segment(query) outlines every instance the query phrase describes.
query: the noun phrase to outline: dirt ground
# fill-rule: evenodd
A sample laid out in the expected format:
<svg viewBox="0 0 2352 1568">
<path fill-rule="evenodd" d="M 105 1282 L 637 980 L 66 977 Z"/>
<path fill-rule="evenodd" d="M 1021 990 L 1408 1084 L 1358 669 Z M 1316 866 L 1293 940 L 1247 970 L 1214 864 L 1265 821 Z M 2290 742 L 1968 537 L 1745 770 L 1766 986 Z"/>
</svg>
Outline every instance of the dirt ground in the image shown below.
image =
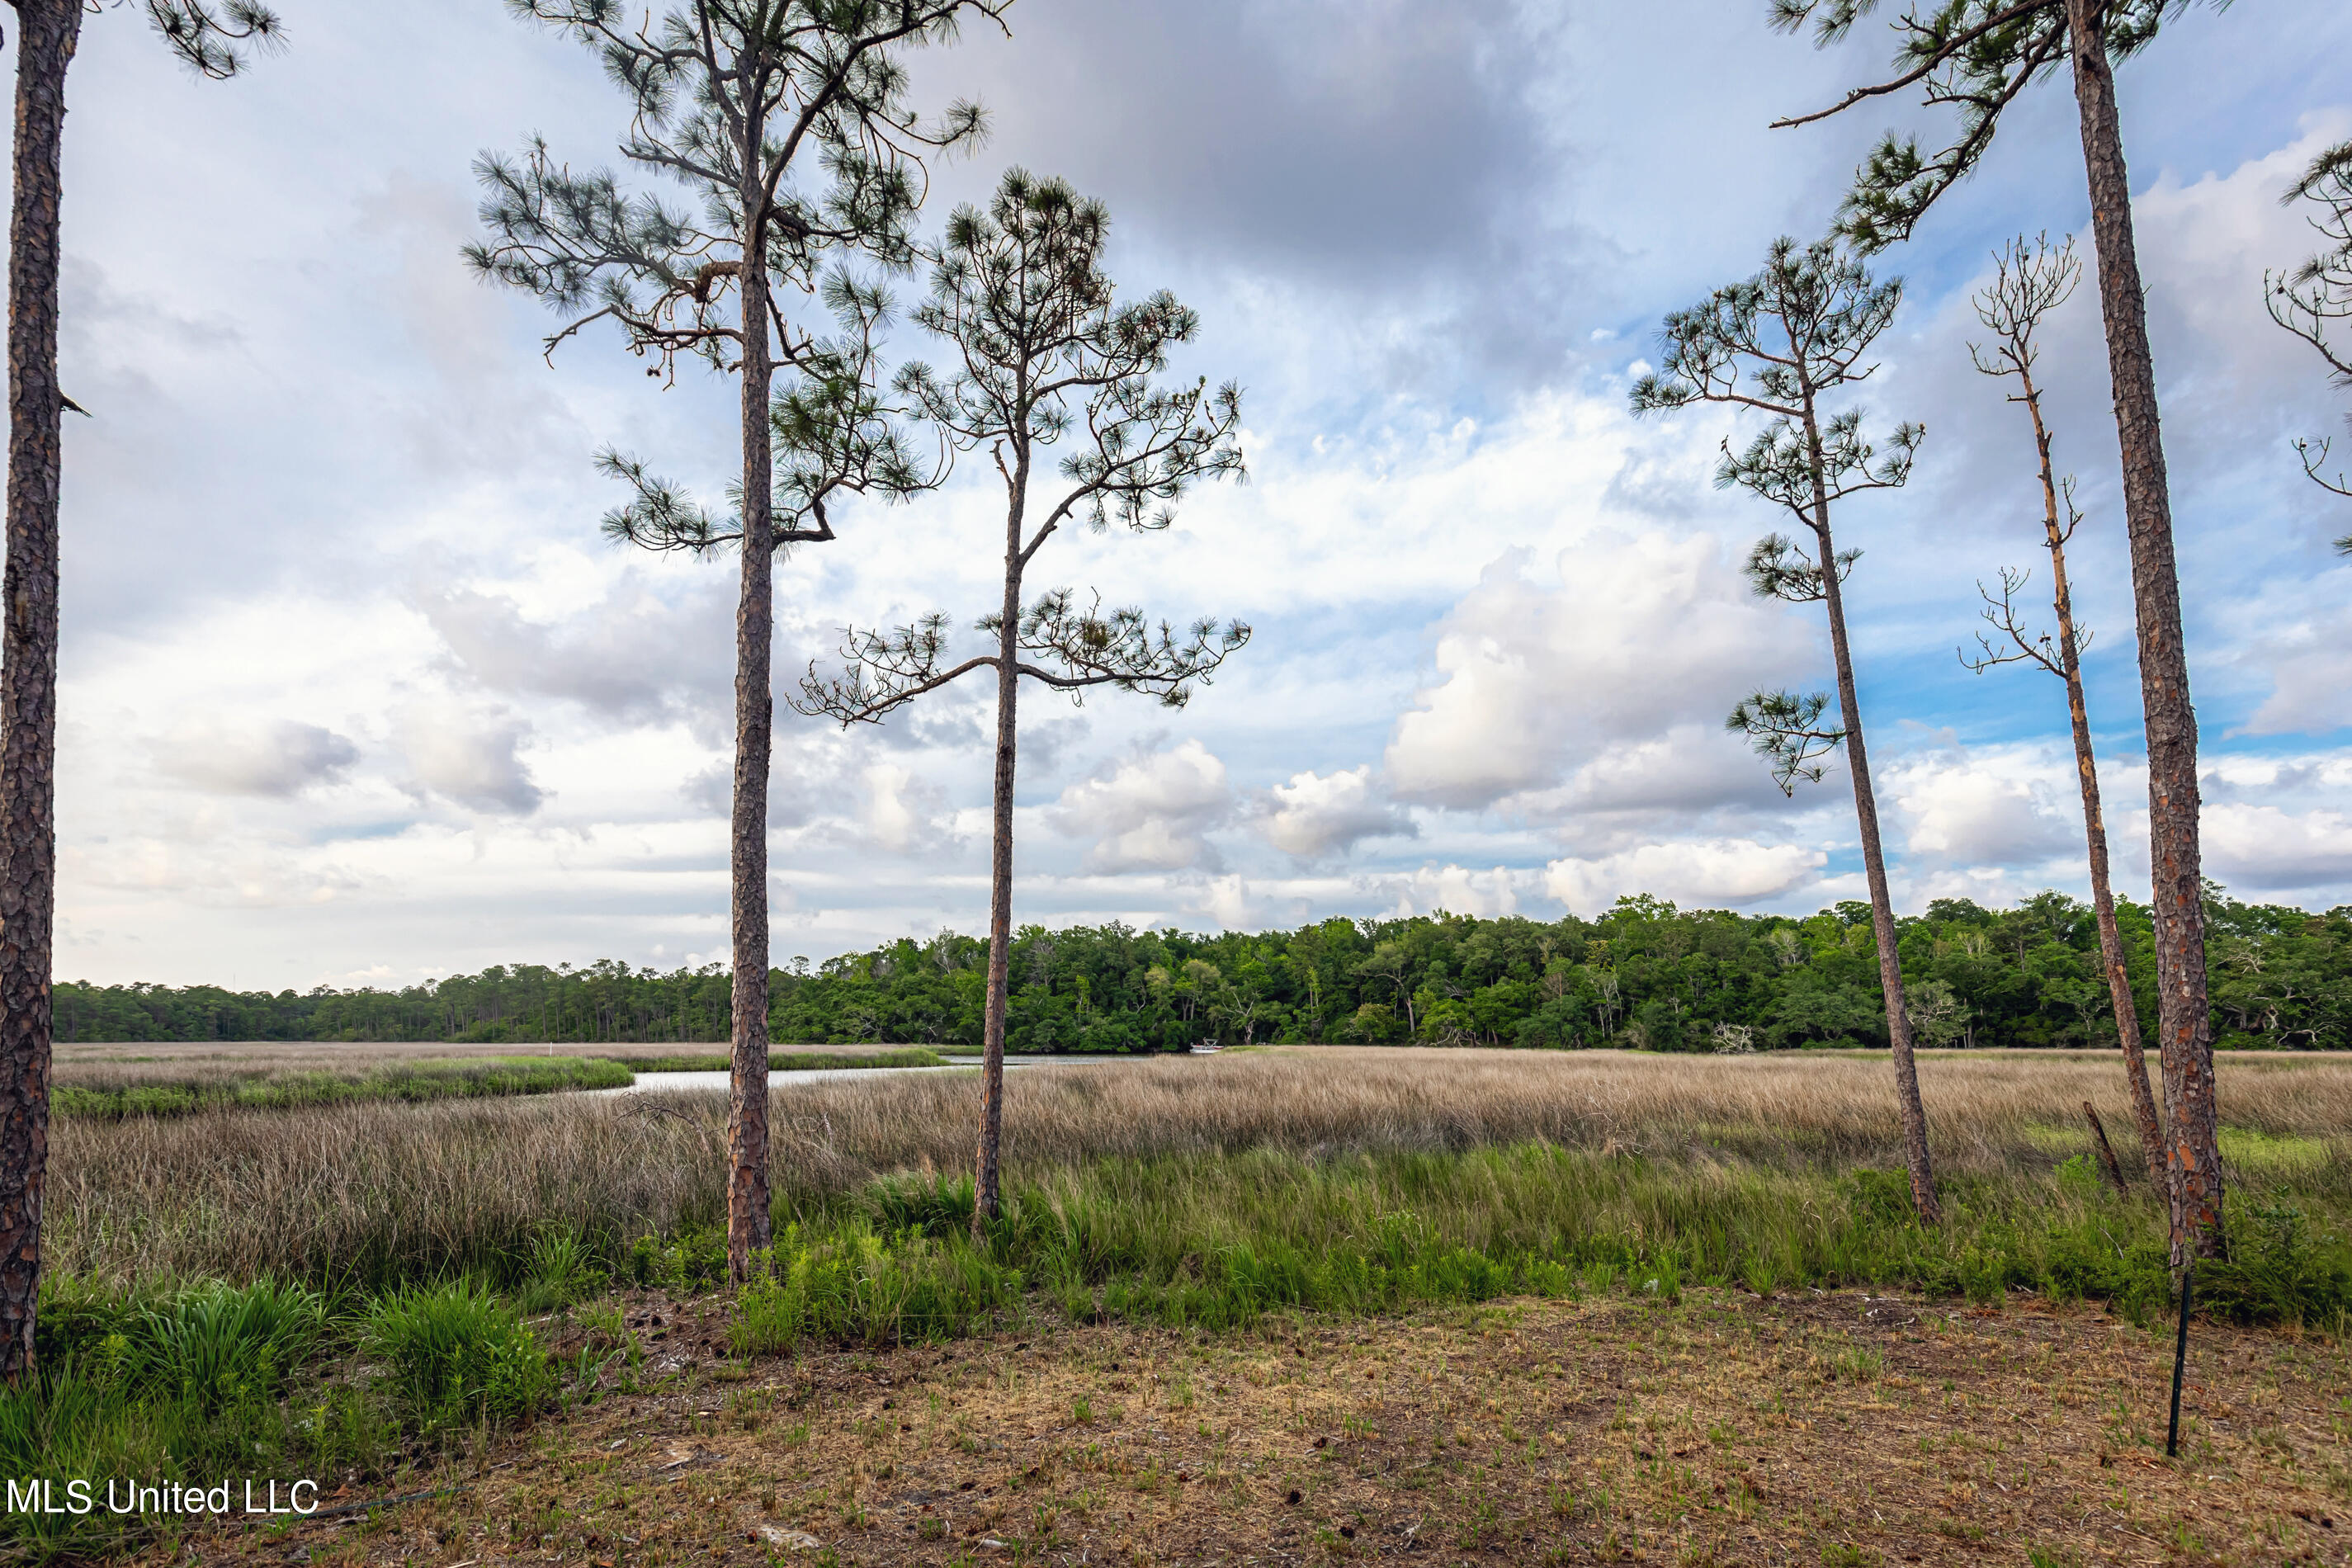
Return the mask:
<svg viewBox="0 0 2352 1568">
<path fill-rule="evenodd" d="M 660 1564 L 1304 1563 L 1365 1558 L 1444 1563 L 2073 1564 L 2352 1563 L 2352 1360 L 2341 1343 L 2197 1324 L 2180 1460 L 2163 1457 L 2170 1335 L 2021 1297 L 1992 1310 L 1849 1293 L 1755 1297 L 1693 1290 L 1679 1300 L 1513 1300 L 1382 1321 L 1286 1320 L 1238 1336 L 1094 1326 L 884 1352 L 832 1351 L 743 1365 L 725 1357 L 720 1303 L 638 1299 L 629 1316 L 644 1352 L 635 1388 L 488 1446 L 477 1459 L 401 1487 L 445 1494 L 295 1524 L 212 1529 L 155 1548 L 153 1561 L 660 1568 Z M 373 1500 L 329 1481 L 329 1508 Z"/>
</svg>

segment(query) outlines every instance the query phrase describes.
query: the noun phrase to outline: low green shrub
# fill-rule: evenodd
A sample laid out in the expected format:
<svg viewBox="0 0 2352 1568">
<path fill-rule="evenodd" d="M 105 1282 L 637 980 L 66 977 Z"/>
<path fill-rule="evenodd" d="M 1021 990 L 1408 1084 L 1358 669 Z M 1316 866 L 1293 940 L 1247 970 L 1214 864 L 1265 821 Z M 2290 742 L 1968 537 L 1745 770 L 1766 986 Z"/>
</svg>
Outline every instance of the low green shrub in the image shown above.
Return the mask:
<svg viewBox="0 0 2352 1568">
<path fill-rule="evenodd" d="M 0 1388 L 0 1473 L 12 1478 L 131 1478 L 213 1485 L 227 1475 L 299 1476 L 325 1454 L 315 1422 L 286 1403 L 289 1391 L 308 1371 L 331 1329 L 320 1297 L 302 1288 L 266 1279 L 240 1288 L 216 1282 L 150 1297 L 110 1297 L 69 1284 L 45 1291 L 37 1376 L 27 1384 Z M 89 1513 L 0 1515 L 0 1540 L 31 1558 L 86 1553 L 140 1528 L 137 1519 L 108 1514 L 102 1506 Z"/>
<path fill-rule="evenodd" d="M 387 1365 L 389 1388 L 411 1424 L 423 1432 L 474 1422 L 509 1423 L 525 1418 L 545 1407 L 554 1396 L 556 1380 L 534 1335 L 524 1326 L 515 1308 L 473 1280 L 462 1279 L 402 1290 L 375 1303 L 367 1319 L 366 1350 Z"/>
<path fill-rule="evenodd" d="M 559 1310 L 604 1292 L 610 1283 L 606 1271 L 599 1266 L 592 1246 L 577 1230 L 558 1226 L 544 1230 L 532 1241 L 528 1270 L 516 1292 L 523 1311 L 538 1313 Z"/>
</svg>

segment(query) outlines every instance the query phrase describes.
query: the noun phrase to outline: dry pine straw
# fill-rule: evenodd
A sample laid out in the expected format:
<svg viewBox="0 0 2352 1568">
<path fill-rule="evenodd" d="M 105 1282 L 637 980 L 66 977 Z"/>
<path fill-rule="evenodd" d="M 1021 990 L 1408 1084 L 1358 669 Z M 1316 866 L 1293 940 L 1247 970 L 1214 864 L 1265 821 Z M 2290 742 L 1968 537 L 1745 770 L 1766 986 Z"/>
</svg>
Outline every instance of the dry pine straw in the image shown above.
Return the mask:
<svg viewBox="0 0 2352 1568">
<path fill-rule="evenodd" d="M 2352 1563 L 2352 1360 L 2340 1343 L 2198 1324 L 2182 1460 L 2162 1458 L 2170 1340 L 2099 1313 L 2013 1298 L 2004 1310 L 1813 1291 L 1771 1300 L 1695 1290 L 1682 1300 L 1515 1300 L 1373 1321 L 1303 1319 L 1216 1339 L 1143 1327 L 1074 1328 L 882 1352 L 832 1351 L 740 1366 L 722 1358 L 723 1304 L 634 1298 L 630 1318 L 650 1339 L 640 1387 L 494 1445 L 437 1500 L 274 1531 L 232 1526 L 156 1545 L 149 1560 L 351 1564 L 559 1563 L 586 1568 L 823 1561 L 810 1535 L 846 1563 L 1301 1563 L 1366 1558 L 1454 1563 Z"/>
</svg>

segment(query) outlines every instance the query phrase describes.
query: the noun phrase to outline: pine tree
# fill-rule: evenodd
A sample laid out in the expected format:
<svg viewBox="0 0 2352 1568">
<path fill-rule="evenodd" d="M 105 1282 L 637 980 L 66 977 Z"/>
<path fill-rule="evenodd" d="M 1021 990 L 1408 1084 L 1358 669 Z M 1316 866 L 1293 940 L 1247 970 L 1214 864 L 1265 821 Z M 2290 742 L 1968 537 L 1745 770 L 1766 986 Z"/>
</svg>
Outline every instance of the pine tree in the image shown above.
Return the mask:
<svg viewBox="0 0 2352 1568">
<path fill-rule="evenodd" d="M 2151 856 L 2174 1258 L 2226 1251 L 2204 932 L 2196 720 L 2188 679 L 2169 492 L 2113 68 L 2147 47 L 2192 0 L 1937 0 L 1929 11 L 1909 8 L 1894 24 L 1899 41 L 1893 77 L 1853 90 L 1830 109 L 1775 122 L 1801 126 L 1916 87 L 1927 103 L 1958 110 L 1958 132 L 1940 149 L 1924 153 L 1916 138 L 1886 137 L 1866 160 L 1843 206 L 1840 231 L 1865 255 L 1908 237 L 1938 199 L 1980 163 L 2008 109 L 2035 83 L 2068 68 L 2075 93 L 2123 474 L 2148 761 Z M 1838 43 L 1878 0 L 1770 0 L 1773 25 L 1787 31 L 1811 25 L 1818 44 Z"/>
<path fill-rule="evenodd" d="M 973 145 L 983 132 L 980 109 L 960 101 L 927 128 L 908 106 L 907 50 L 952 40 L 965 14 L 1000 21 L 1011 0 L 680 0 L 655 21 L 614 0 L 508 0 L 517 15 L 557 28 L 598 52 L 632 111 L 622 155 L 651 176 L 682 184 L 701 200 L 698 215 L 672 211 L 654 194 L 630 194 L 606 171 L 576 174 L 535 140 L 521 159 L 483 158 L 487 239 L 467 254 L 485 277 L 536 294 L 567 317 L 547 350 L 601 320 L 614 323 L 653 377 L 671 376 L 682 353 L 739 380 L 740 468 L 732 515 L 713 515 L 635 458 L 608 450 L 599 463 L 633 493 L 605 521 L 614 536 L 655 550 L 737 553 L 736 737 L 730 838 L 732 1009 L 728 1255 L 730 1278 L 741 1279 L 770 1238 L 768 1100 L 769 929 L 767 826 L 772 728 L 773 558 L 793 544 L 833 540 L 832 508 L 856 492 L 902 495 L 924 484 L 897 437 L 877 386 L 876 335 L 887 298 L 848 268 L 852 258 L 903 268 L 916 260 L 910 225 L 923 195 L 926 155 Z M 819 294 L 838 327 L 830 336 L 796 320 L 793 300 Z"/>
<path fill-rule="evenodd" d="M 1972 300 L 1981 321 L 1998 341 L 1989 354 L 1972 344 L 1971 358 L 1980 373 L 2020 384 L 2009 399 L 2027 410 L 2034 439 L 2046 547 L 2051 556 L 2055 636 L 2032 633 L 2021 625 L 2014 598 L 2026 574 L 2003 569 L 1999 596 L 1979 587 L 1987 602 L 1985 617 L 2001 636 L 1997 639 L 1978 634 L 1982 656 L 1962 661 L 1979 672 L 2004 663 L 2029 662 L 2061 679 L 2066 692 L 2085 825 L 2088 867 L 2101 955 L 2136 1121 L 2152 1181 L 2160 1193 L 2167 1186 L 2165 1142 L 2159 1113 L 2148 1081 L 2138 1016 L 2112 893 L 2107 835 L 2079 659 L 2091 638 L 2074 621 L 2065 549 L 2083 518 L 2074 504 L 2074 480 L 2057 479 L 2035 371 L 2040 353 L 2035 339 L 2043 319 L 2071 298 L 2082 271 L 2070 239 L 2053 250 L 2043 237 L 2030 244 L 2021 237 L 1996 255 L 1996 279 Z"/>
<path fill-rule="evenodd" d="M 1040 548 L 1066 524 L 1157 531 L 1172 522 L 1172 506 L 1194 479 L 1243 474 L 1237 387 L 1156 386 L 1171 348 L 1194 338 L 1198 317 L 1164 292 L 1121 306 L 1101 265 L 1108 219 L 1101 203 L 1080 198 L 1065 182 L 1008 171 L 986 210 L 959 209 L 916 321 L 952 346 L 960 362 L 945 373 L 913 364 L 898 378 L 900 390 L 956 450 L 989 449 L 1006 495 L 1001 605 L 977 623 L 994 648 L 944 668 L 950 620 L 940 613 L 890 633 L 848 633 L 844 674 L 822 677 L 813 664 L 795 707 L 849 724 L 871 721 L 980 668 L 995 673 L 997 721 L 992 795 L 992 894 L 974 1232 L 997 1213 L 1000 1182 L 1003 1048 L 1009 994 L 1018 692 L 1024 676 L 1077 697 L 1100 685 L 1145 693 L 1176 708 L 1249 637 L 1247 626 L 1201 619 L 1184 631 L 1059 587 L 1024 602 L 1024 579 Z M 1074 437 L 1045 494 L 1034 498 L 1041 453 Z"/>
<path fill-rule="evenodd" d="M 2352 386 L 2352 348 L 2333 336 L 2338 323 L 2352 319 L 2352 142 L 2344 142 L 2320 154 L 2282 199 L 2285 205 L 2306 202 L 2319 210 L 2307 219 L 2327 244 L 2288 274 L 2265 276 L 2265 303 L 2275 321 L 2315 348 L 2338 387 Z M 2297 438 L 2294 444 L 2311 479 L 2339 495 L 2352 497 L 2352 480 L 2340 471 L 2331 479 L 2321 470 L 2332 448 L 2332 439 Z M 2337 552 L 2352 555 L 2352 533 L 2335 541 Z"/>
<path fill-rule="evenodd" d="M 14 1383 L 34 1371 L 53 1021 L 51 993 L 55 906 L 55 784 L 62 414 L 81 409 L 64 394 L 57 374 L 65 82 L 89 6 L 82 0 L 12 0 L 19 26 L 9 285 L 9 442 L 6 504 L 5 629 L 0 636 L 0 1377 Z M 144 0 L 149 21 L 169 47 L 197 73 L 219 80 L 236 74 L 249 51 L 278 47 L 283 34 L 275 14 L 250 0 Z"/>
<path fill-rule="evenodd" d="M 1632 399 L 1636 414 L 1675 410 L 1700 402 L 1725 403 L 1769 414 L 1772 421 L 1740 452 L 1725 441 L 1717 486 L 1737 486 L 1784 508 L 1813 537 L 1811 553 L 1781 534 L 1769 535 L 1752 550 L 1745 569 L 1757 593 L 1792 603 L 1822 602 L 1827 614 L 1837 686 L 1838 723 L 1824 723 L 1828 697 L 1760 691 L 1737 705 L 1727 722 L 1769 759 L 1783 792 L 1823 776 L 1820 758 L 1842 743 L 1852 778 L 1915 1208 L 1927 1223 L 1939 1218 L 1885 867 L 1843 606 L 1843 585 L 1860 552 L 1835 548 L 1831 507 L 1846 498 L 1906 483 L 1922 431 L 1908 423 L 1895 429 L 1883 457 L 1864 435 L 1860 408 L 1827 412 L 1822 401 L 1873 374 L 1861 361 L 1892 320 L 1903 293 L 1899 279 L 1878 283 L 1832 240 L 1802 247 L 1784 237 L 1773 244 L 1764 270 L 1665 319 L 1664 365 L 1636 384 Z"/>
</svg>

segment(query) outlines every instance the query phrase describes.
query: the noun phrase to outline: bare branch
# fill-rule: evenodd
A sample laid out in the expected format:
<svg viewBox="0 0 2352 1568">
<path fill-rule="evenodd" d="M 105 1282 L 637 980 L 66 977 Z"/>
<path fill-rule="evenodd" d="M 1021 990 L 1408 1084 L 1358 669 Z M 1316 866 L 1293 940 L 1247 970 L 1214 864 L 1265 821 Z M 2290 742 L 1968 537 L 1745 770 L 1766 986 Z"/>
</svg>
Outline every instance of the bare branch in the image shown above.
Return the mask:
<svg viewBox="0 0 2352 1568">
<path fill-rule="evenodd" d="M 2285 205 L 2305 200 L 2319 209 L 2306 220 L 2328 243 L 2289 274 L 2264 274 L 2265 304 L 2273 321 L 2316 350 L 2337 387 L 2352 386 L 2352 350 L 2333 335 L 2343 322 L 2352 319 L 2352 141 L 2322 153 L 2282 198 Z M 2308 477 L 2336 494 L 2352 497 L 2352 481 L 2340 472 L 2332 480 L 2322 472 L 2333 440 L 2297 438 L 2292 443 Z M 2352 535 L 2336 545 L 2352 554 Z"/>
<path fill-rule="evenodd" d="M 2000 573 L 2000 589 L 1998 598 L 1979 581 L 1979 592 L 1985 604 L 1981 617 L 2001 634 L 2006 642 L 1997 642 L 1981 632 L 1975 635 L 1982 656 L 1972 658 L 1962 649 L 1957 653 L 1962 665 L 1977 674 L 2003 664 L 2030 661 L 2063 680 L 2065 672 L 2054 635 L 2048 632 L 2030 632 L 2021 624 L 2013 595 L 2030 579 L 2030 573 L 2003 567 Z M 2077 650 L 2088 643 L 2088 637 L 2078 637 Z"/>
<path fill-rule="evenodd" d="M 877 721 L 893 709 L 948 684 L 974 669 L 997 667 L 995 657 L 973 658 L 941 672 L 938 663 L 946 647 L 947 616 L 935 611 L 913 624 L 887 633 L 845 629 L 841 655 L 845 669 L 838 676 L 824 677 L 814 660 L 800 682 L 800 696 L 787 698 L 788 704 L 804 716 L 831 718 L 845 725 Z"/>
<path fill-rule="evenodd" d="M 2333 445 L 2332 438 L 2324 438 L 2315 442 L 2297 437 L 2293 442 L 2308 477 L 2324 488 L 2340 495 L 2352 499 L 2352 480 L 2340 471 L 2333 479 L 2326 477 L 2322 471 L 2322 466 L 2326 460 Z"/>
</svg>

